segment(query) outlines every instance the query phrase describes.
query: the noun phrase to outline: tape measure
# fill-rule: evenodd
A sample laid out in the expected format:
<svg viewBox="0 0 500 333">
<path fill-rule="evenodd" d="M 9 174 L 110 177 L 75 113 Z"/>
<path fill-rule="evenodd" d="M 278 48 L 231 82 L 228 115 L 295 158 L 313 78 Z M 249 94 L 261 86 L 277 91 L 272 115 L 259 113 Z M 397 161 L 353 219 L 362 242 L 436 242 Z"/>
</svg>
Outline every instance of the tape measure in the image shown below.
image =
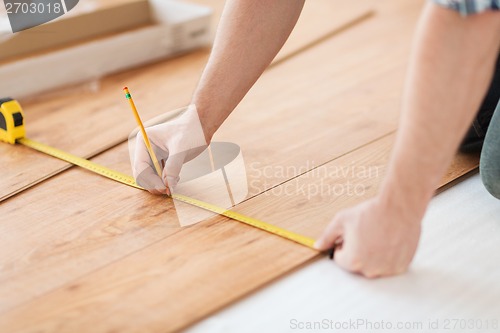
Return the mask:
<svg viewBox="0 0 500 333">
<path fill-rule="evenodd" d="M 87 170 L 118 182 L 139 189 L 146 190 L 138 185 L 133 177 L 108 168 L 88 160 L 71 154 L 50 146 L 32 140 L 25 137 L 24 114 L 19 103 L 15 100 L 8 98 L 6 99 L 0 99 L 0 140 L 12 144 L 18 143 L 43 153 L 83 168 Z M 172 198 L 179 201 L 198 207 L 260 229 L 308 247 L 314 249 L 315 240 L 248 216 L 192 198 L 178 194 L 173 194 Z"/>
</svg>

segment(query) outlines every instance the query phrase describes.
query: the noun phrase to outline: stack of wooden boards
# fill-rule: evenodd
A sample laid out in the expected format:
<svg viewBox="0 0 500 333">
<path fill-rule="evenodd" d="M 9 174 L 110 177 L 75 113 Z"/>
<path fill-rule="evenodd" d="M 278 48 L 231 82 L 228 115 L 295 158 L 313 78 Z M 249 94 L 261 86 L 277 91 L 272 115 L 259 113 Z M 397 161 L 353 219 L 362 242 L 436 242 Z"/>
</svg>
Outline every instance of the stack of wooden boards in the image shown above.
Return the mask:
<svg viewBox="0 0 500 333">
<path fill-rule="evenodd" d="M 9 79 L 0 81 L 0 91 L 5 95 L 13 95 L 18 98 L 32 95 L 58 88 L 98 79 L 104 76 L 175 55 L 197 48 L 205 46 L 209 43 L 209 30 L 211 11 L 209 7 L 173 0 L 89 0 L 81 3 L 73 10 L 49 23 L 13 34 L 7 34 L 8 39 L 0 41 L 0 76 Z M 19 10 L 17 6 L 10 10 L 15 13 Z"/>
<path fill-rule="evenodd" d="M 28 56 L 35 52 L 44 51 L 49 51 L 56 47 L 61 47 L 99 37 L 134 29 L 152 24 L 152 18 L 149 4 L 147 0 L 91 0 L 81 4 L 57 20 L 17 33 L 2 43 L 2 52 L 0 56 L 0 61 L 12 60 L 21 56 Z M 13 13 L 18 12 L 18 8 L 15 6 L 9 11 Z M 43 10 L 49 10 L 45 6 Z"/>
<path fill-rule="evenodd" d="M 81 331 L 104 332 L 163 332 L 181 329 L 319 256 L 317 252 L 226 218 L 217 217 L 188 228 L 178 228 L 172 201 L 109 181 L 77 168 L 70 168 L 67 164 L 22 147 L 1 144 L 0 161 L 2 165 L 0 223 L 0 327 L 7 332 L 70 332 Z M 246 161 L 250 187 L 249 199 L 233 209 L 239 212 L 316 238 L 335 213 L 374 195 L 385 172 L 398 121 L 400 97 L 412 34 L 423 0 L 393 0 L 344 2 L 339 0 L 316 0 L 307 3 L 297 29 L 286 48 L 220 130 L 215 140 L 236 142 L 241 146 Z M 130 173 L 126 137 L 135 124 L 121 92 L 124 83 L 132 89 L 140 112 L 145 119 L 187 104 L 207 58 L 208 49 L 106 78 L 99 92 L 39 99 L 24 104 L 28 136 L 123 172 Z M 340 186 L 345 188 L 349 183 L 363 187 L 361 195 L 300 195 L 303 186 Z M 443 186 L 477 167 L 477 158 L 460 155 L 443 181 Z M 359 177 L 353 170 L 374 166 L 378 171 L 376 177 Z M 213 5 L 219 13 L 224 1 L 198 0 Z M 279 170 L 301 170 L 297 175 Z"/>
</svg>

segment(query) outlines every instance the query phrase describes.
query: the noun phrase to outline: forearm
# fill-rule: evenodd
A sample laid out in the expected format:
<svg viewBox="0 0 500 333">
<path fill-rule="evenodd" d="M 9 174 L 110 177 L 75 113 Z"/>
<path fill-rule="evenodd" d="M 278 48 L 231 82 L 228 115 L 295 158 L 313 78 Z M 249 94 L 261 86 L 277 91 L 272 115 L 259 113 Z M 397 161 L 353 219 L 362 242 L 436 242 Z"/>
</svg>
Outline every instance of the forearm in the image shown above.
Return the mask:
<svg viewBox="0 0 500 333">
<path fill-rule="evenodd" d="M 410 214 L 422 216 L 428 203 L 450 163 L 465 132 L 470 125 L 489 84 L 500 43 L 500 13 L 489 12 L 464 18 L 451 11 L 429 4 L 426 9 L 420 22 L 403 100 L 403 112 L 396 143 L 386 180 L 382 188 L 382 198 L 391 204 L 396 201 Z"/>
<path fill-rule="evenodd" d="M 297 21 L 305 0 L 228 0 L 219 25 L 211 55 L 193 97 L 192 103 L 196 104 L 208 141 L 222 123 L 238 104 L 279 51 L 291 32 Z"/>
</svg>

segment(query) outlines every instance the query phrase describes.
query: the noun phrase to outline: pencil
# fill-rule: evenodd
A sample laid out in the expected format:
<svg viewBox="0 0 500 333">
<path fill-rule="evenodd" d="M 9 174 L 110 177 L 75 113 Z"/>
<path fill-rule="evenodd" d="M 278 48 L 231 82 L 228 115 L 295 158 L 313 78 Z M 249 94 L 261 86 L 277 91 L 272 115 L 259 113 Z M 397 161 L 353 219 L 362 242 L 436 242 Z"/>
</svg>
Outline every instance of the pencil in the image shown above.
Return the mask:
<svg viewBox="0 0 500 333">
<path fill-rule="evenodd" d="M 147 149 L 150 156 L 152 160 L 157 173 L 160 178 L 162 178 L 162 170 L 160 166 L 157 158 L 151 145 L 150 141 L 148 137 L 141 119 L 136 108 L 135 104 L 129 91 L 128 87 L 124 87 L 123 90 L 127 99 L 128 100 L 134 115 L 137 123 L 141 131 Z"/>
</svg>

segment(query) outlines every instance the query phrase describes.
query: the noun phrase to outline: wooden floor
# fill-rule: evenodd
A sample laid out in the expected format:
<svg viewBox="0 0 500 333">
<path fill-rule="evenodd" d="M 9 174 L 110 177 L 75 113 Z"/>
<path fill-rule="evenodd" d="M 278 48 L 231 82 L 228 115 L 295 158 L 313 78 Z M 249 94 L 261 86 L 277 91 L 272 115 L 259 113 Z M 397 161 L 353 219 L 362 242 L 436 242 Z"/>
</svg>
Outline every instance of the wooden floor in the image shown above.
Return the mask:
<svg viewBox="0 0 500 333">
<path fill-rule="evenodd" d="M 315 251 L 222 217 L 216 217 L 188 228 L 178 228 L 173 202 L 107 180 L 67 164 L 22 147 L 1 144 L 0 163 L 3 167 L 0 182 L 0 326 L 7 332 L 164 332 L 182 329 L 318 256 Z M 241 146 L 247 167 L 250 188 L 249 199 L 235 207 L 237 211 L 315 238 L 336 212 L 374 195 L 384 174 L 397 127 L 400 97 L 412 34 L 423 0 L 358 0 L 353 4 L 337 0 L 315 0 L 307 2 L 303 17 L 286 47 L 217 134 L 215 140 L 235 142 Z M 124 83 L 132 88 L 141 114 L 147 118 L 187 104 L 208 55 L 208 49 L 105 78 L 99 91 L 38 98 L 22 102 L 26 113 L 28 136 L 130 174 L 126 137 L 135 124 L 120 91 Z M 477 157 L 459 155 L 441 184 L 446 185 L 477 167 Z M 330 195 L 302 195 L 302 188 L 345 189 Z M 223 1 L 198 0 L 215 7 L 216 17 L 220 14 Z M 285 168 L 299 173 L 279 172 L 263 175 L 263 170 L 281 170 Z M 355 170 L 376 170 L 363 178 Z M 353 186 L 362 190 L 354 196 L 346 191 Z"/>
<path fill-rule="evenodd" d="M 444 329 L 448 318 L 467 318 L 490 323 L 500 320 L 500 270 L 498 266 L 500 259 L 500 226 L 498 222 L 500 207 L 498 201 L 488 193 L 481 181 L 480 176 L 476 174 L 434 198 L 424 219 L 418 251 L 407 274 L 387 279 L 368 280 L 344 272 L 325 258 L 313 262 L 288 275 L 214 314 L 188 329 L 186 333 L 207 333 L 236 332 L 240 333 L 271 332 L 289 333 L 310 331 L 295 329 L 292 319 L 304 323 L 326 318 L 340 324 L 364 319 L 372 323 L 384 321 L 386 328 L 397 323 L 407 323 L 406 329 L 370 330 L 369 325 L 361 325 L 349 331 L 373 332 L 470 332 L 497 333 L 498 329 L 482 326 L 475 329 Z M 429 328 L 429 321 L 442 323 Z M 348 331 L 331 329 L 330 332 Z"/>
</svg>

